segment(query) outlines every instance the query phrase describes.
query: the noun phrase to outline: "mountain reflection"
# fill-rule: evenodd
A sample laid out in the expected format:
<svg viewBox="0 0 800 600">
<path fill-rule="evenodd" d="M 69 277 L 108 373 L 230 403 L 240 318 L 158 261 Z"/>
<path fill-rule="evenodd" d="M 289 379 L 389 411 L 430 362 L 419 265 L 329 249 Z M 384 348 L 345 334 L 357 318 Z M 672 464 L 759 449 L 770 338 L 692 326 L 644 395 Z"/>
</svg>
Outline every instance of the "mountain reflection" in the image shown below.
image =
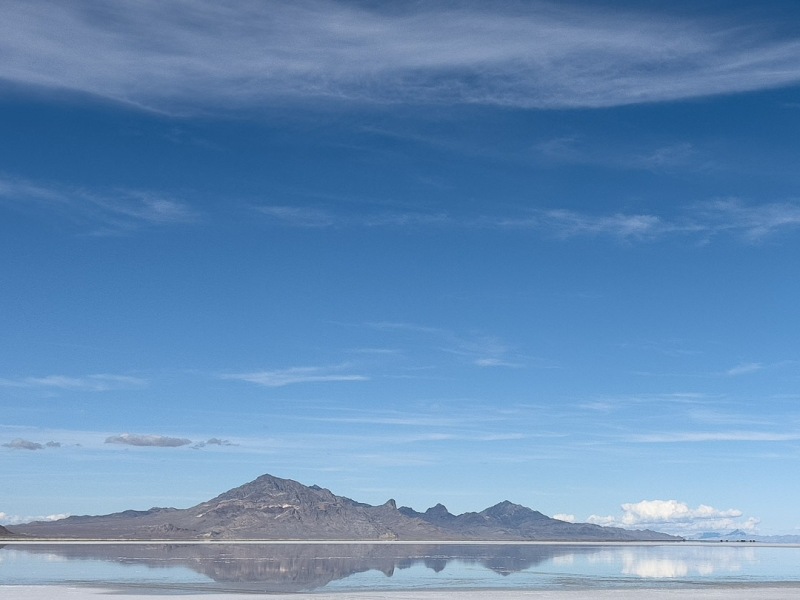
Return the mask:
<svg viewBox="0 0 800 600">
<path fill-rule="evenodd" d="M 421 566 L 439 574 L 452 562 L 483 567 L 504 576 L 529 569 L 557 558 L 569 563 L 577 554 L 586 555 L 599 552 L 602 548 L 589 546 L 505 545 L 450 545 L 290 544 L 97 544 L 49 545 L 18 545 L 15 549 L 34 554 L 52 556 L 67 560 L 91 560 L 143 565 L 153 568 L 183 567 L 204 575 L 225 589 L 246 590 L 277 593 L 307 591 L 323 587 L 334 581 L 369 571 L 378 571 L 391 578 L 397 570 Z"/>
</svg>

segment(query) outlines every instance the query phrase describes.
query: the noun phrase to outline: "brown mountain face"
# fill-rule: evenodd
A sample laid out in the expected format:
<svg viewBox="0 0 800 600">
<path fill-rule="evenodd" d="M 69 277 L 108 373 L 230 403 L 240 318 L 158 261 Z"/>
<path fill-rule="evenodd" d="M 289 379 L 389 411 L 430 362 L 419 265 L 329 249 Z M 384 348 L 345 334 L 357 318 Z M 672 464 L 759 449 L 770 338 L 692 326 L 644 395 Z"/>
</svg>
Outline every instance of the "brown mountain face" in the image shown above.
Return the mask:
<svg viewBox="0 0 800 600">
<path fill-rule="evenodd" d="M 423 513 L 404 507 L 398 509 L 392 499 L 380 506 L 373 506 L 335 495 L 329 490 L 267 475 L 188 509 L 155 508 L 145 511 L 128 511 L 101 516 L 76 516 L 53 522 L 37 522 L 13 527 L 13 533 L 52 538 L 154 539 L 176 540 L 189 539 L 340 540 L 376 541 L 381 540 L 577 540 L 596 541 L 623 540 L 676 540 L 680 538 L 649 531 L 630 531 L 587 524 L 575 524 L 553 519 L 531 509 L 505 501 L 478 513 L 450 514 L 444 506 L 438 505 Z"/>
</svg>

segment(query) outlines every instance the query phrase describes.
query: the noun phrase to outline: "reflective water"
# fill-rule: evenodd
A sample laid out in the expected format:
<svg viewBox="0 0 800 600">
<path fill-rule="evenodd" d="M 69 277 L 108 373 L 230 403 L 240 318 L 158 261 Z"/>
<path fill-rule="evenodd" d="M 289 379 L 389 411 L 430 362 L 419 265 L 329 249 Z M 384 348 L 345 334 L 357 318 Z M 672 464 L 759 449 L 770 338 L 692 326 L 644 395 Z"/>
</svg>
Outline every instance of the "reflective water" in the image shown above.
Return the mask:
<svg viewBox="0 0 800 600">
<path fill-rule="evenodd" d="M 696 585 L 745 585 L 790 582 L 800 584 L 800 547 L 769 547 L 752 544 L 695 545 L 678 543 L 662 545 L 629 545 L 461 544 L 435 545 L 413 544 L 108 544 L 31 545 L 11 544 L 0 548 L 0 585 L 98 585 L 124 588 L 137 587 L 173 591 L 247 591 L 272 592 L 437 589 L 536 589 L 689 587 Z"/>
</svg>

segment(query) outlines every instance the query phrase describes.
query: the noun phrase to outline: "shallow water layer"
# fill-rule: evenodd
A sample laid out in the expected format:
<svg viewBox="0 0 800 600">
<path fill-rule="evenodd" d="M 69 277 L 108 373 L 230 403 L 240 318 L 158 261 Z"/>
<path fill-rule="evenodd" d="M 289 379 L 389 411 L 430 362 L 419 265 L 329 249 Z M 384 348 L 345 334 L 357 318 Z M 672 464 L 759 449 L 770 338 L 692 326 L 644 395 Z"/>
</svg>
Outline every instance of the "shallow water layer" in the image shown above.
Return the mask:
<svg viewBox="0 0 800 600">
<path fill-rule="evenodd" d="M 690 587 L 790 584 L 800 585 L 800 547 L 767 547 L 755 544 L 628 544 L 606 545 L 582 544 L 461 544 L 98 544 L 10 544 L 0 549 L 0 585 L 83 585 L 130 590 L 134 588 L 173 592 L 255 592 L 268 593 L 454 590 L 680 589 Z"/>
</svg>

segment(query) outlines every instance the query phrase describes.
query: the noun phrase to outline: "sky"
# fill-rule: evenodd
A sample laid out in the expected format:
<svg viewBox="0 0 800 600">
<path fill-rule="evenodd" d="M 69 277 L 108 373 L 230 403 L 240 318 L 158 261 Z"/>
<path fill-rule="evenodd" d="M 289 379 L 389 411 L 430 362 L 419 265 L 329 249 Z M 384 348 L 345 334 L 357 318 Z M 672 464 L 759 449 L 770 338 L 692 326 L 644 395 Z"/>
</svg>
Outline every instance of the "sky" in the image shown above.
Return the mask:
<svg viewBox="0 0 800 600">
<path fill-rule="evenodd" d="M 800 533 L 800 351 L 800 169 L 800 6 L 792 2 L 551 2 L 212 1 L 62 2 L 6 0 L 0 14 L 0 524 L 163 506 L 190 507 L 268 472 L 376 505 L 390 498 L 421 511 L 441 501 L 455 514 L 510 500 L 563 519 L 682 533 L 742 529 L 763 534 Z"/>
</svg>

